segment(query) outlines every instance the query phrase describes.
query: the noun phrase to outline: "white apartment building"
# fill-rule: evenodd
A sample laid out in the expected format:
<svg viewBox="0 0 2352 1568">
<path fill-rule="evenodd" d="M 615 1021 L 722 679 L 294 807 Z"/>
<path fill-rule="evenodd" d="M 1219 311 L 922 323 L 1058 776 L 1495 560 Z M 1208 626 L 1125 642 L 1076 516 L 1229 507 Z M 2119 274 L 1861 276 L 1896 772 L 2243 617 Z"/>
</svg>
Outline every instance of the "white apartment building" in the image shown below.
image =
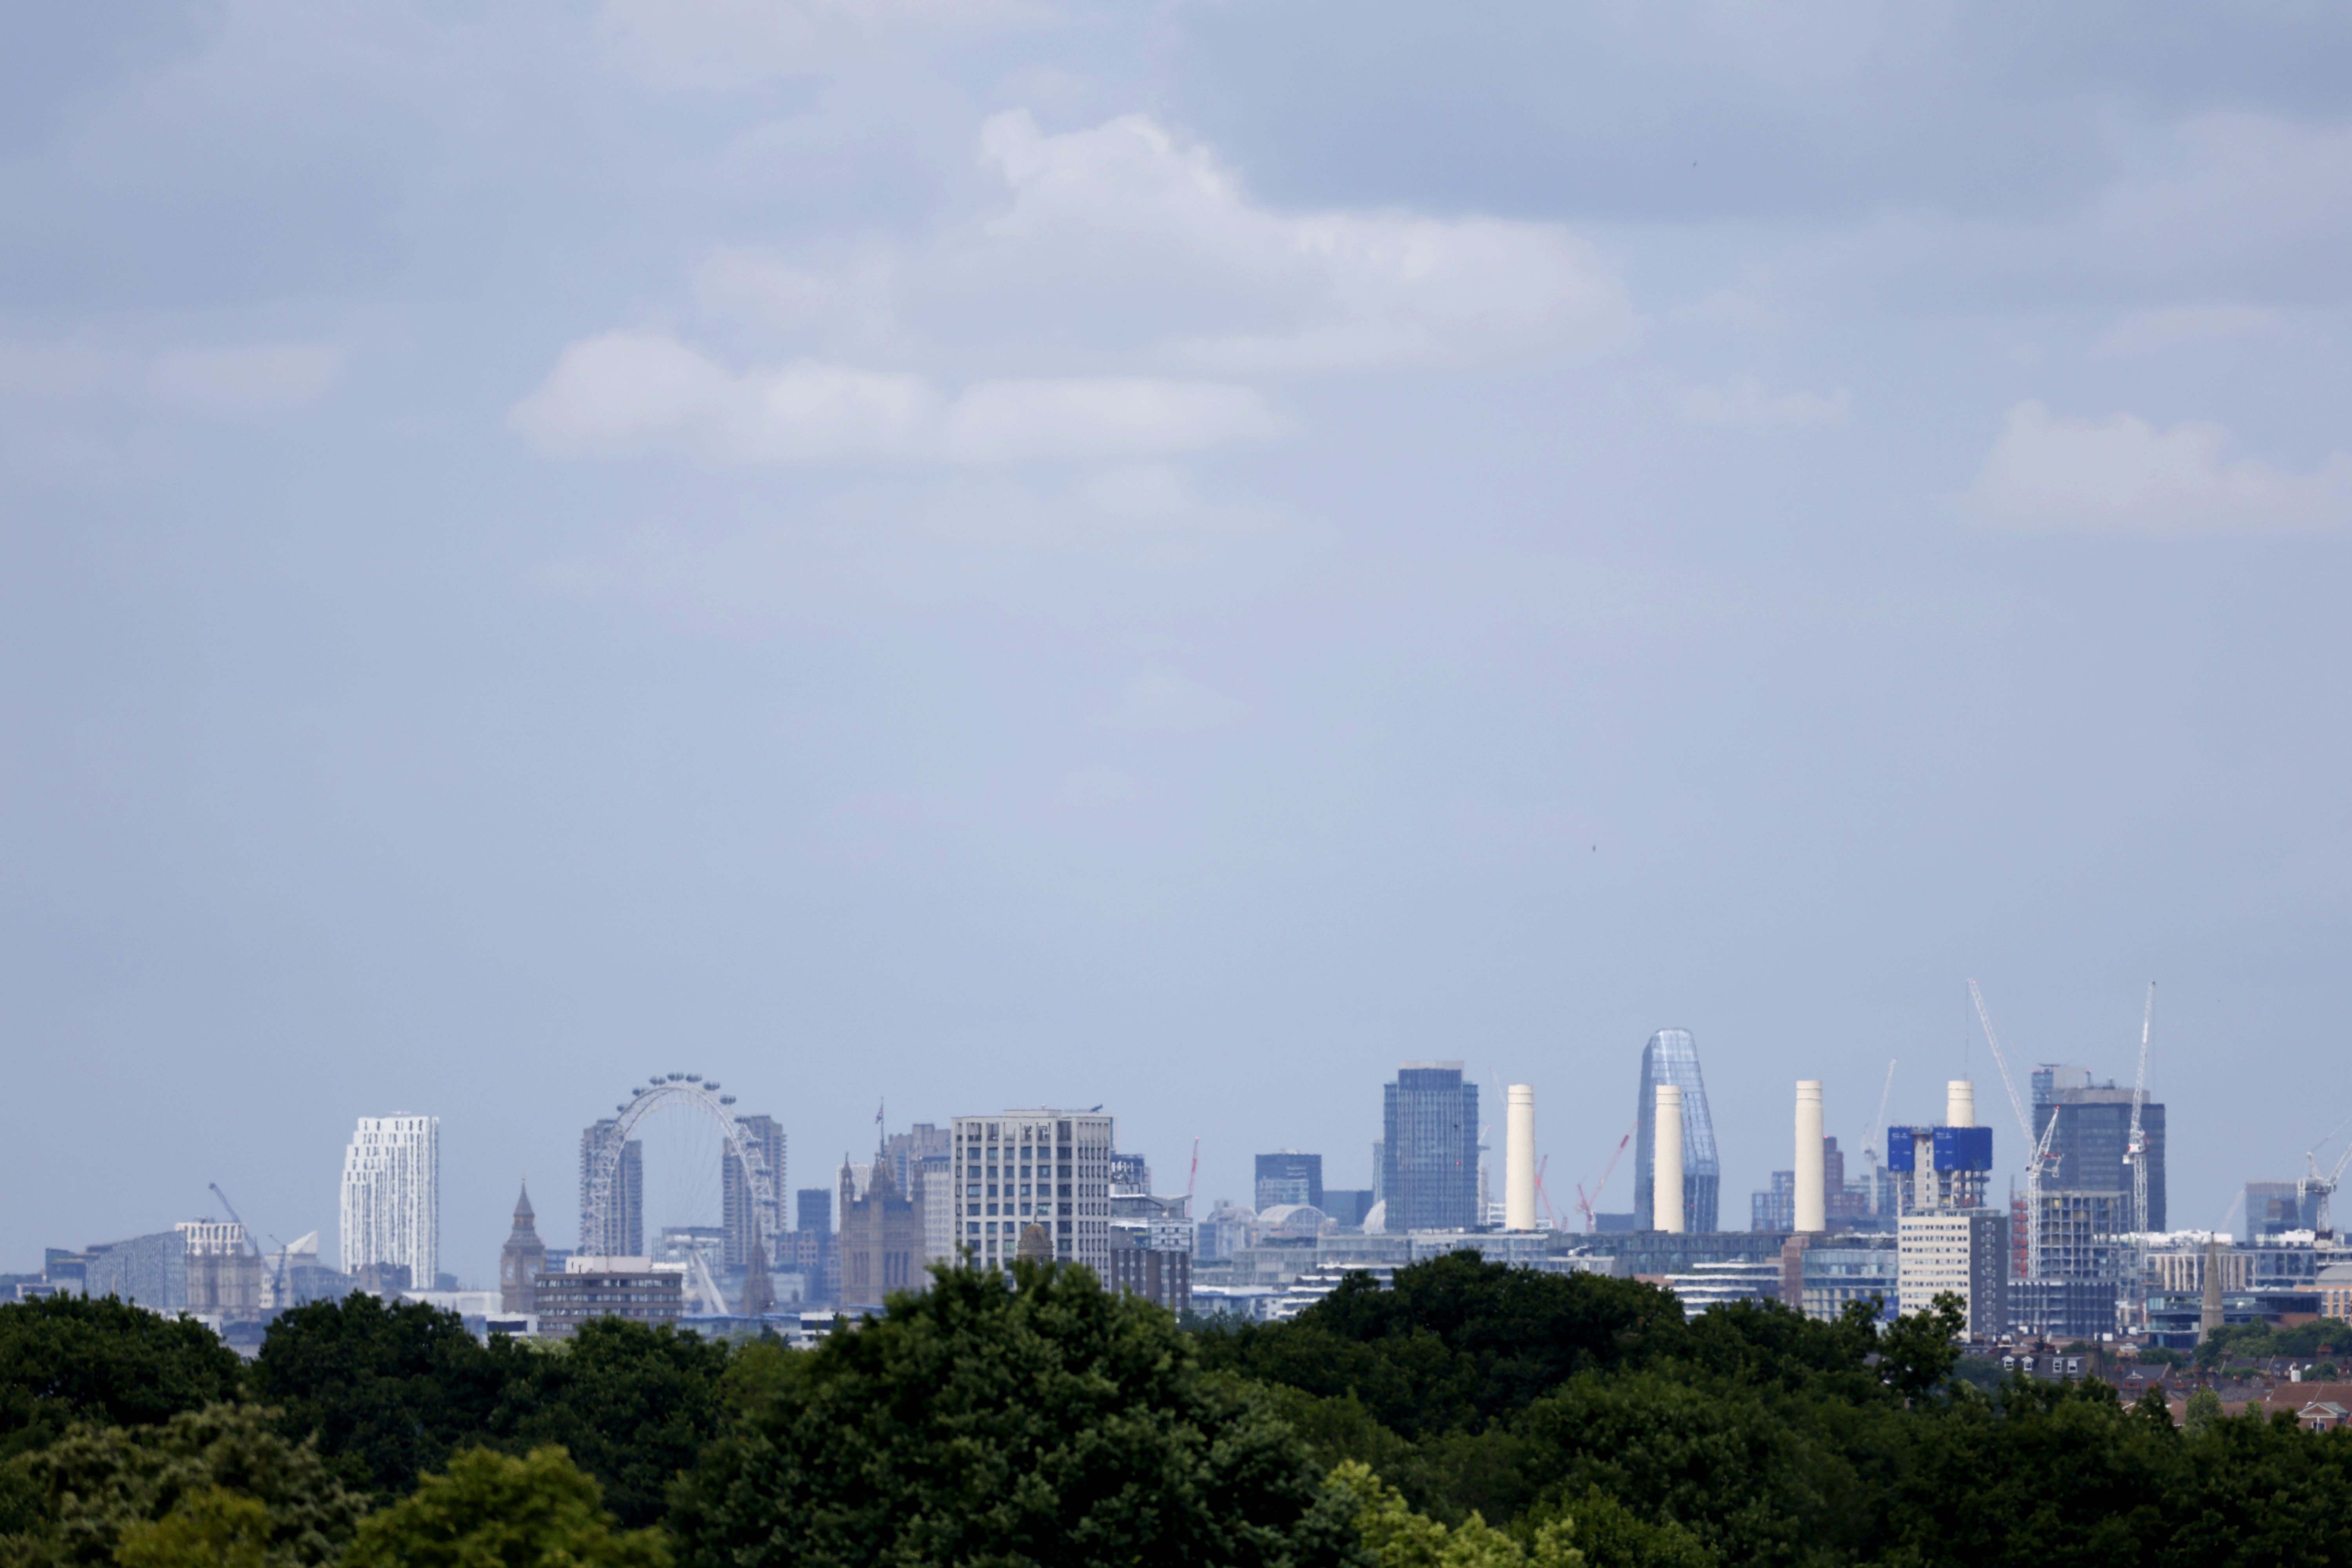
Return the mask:
<svg viewBox="0 0 2352 1568">
<path fill-rule="evenodd" d="M 1995 1337 L 2008 1326 L 2008 1217 L 1997 1210 L 1973 1209 L 1902 1215 L 1898 1219 L 1897 1282 L 1899 1310 L 1906 1315 L 1927 1310 L 1936 1295 L 1949 1291 L 1966 1303 L 1968 1333 L 1972 1337 Z"/>
<path fill-rule="evenodd" d="M 361 1117 L 346 1153 L 341 1196 L 341 1268 L 350 1274 L 369 1264 L 406 1265 L 414 1289 L 433 1289 L 437 1277 L 437 1116 Z"/>
<path fill-rule="evenodd" d="M 1042 1109 L 954 1118 L 950 1178 L 961 1244 L 970 1249 L 977 1265 L 1002 1268 L 1013 1261 L 1022 1228 L 1032 1222 L 1046 1228 L 1056 1259 L 1085 1264 L 1108 1279 L 1109 1268 L 1109 1161 L 1114 1146 L 1114 1118 L 1108 1114 Z"/>
</svg>

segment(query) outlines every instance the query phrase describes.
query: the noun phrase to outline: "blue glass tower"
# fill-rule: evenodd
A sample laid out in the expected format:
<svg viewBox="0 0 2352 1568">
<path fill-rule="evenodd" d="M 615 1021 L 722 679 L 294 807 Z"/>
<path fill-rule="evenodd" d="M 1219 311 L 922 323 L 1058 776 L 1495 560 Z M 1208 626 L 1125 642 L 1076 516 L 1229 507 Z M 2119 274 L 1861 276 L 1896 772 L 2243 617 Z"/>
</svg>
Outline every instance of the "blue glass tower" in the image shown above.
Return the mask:
<svg viewBox="0 0 2352 1568">
<path fill-rule="evenodd" d="M 1478 1089 L 1464 1079 L 1461 1061 L 1402 1063 L 1395 1082 L 1385 1086 L 1384 1138 L 1381 1153 L 1386 1229 L 1391 1233 L 1427 1229 L 1466 1230 L 1477 1226 Z"/>
<path fill-rule="evenodd" d="M 1654 1170 L 1656 1087 L 1669 1083 L 1682 1089 L 1684 1161 L 1685 1229 L 1692 1234 L 1717 1230 L 1720 1164 L 1694 1036 L 1686 1029 L 1666 1028 L 1654 1034 L 1643 1047 L 1637 1104 L 1634 1226 L 1644 1231 L 1653 1227 Z"/>
</svg>

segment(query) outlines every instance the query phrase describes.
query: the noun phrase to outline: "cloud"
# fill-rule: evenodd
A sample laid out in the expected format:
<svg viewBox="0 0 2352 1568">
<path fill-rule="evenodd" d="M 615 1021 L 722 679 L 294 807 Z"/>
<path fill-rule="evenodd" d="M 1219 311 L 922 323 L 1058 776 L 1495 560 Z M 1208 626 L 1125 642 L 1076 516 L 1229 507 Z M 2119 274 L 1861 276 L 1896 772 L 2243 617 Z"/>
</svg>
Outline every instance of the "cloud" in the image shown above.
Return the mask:
<svg viewBox="0 0 2352 1568">
<path fill-rule="evenodd" d="M 1124 688 L 1114 720 L 1119 728 L 1142 733 L 1172 734 L 1202 733 L 1229 727 L 1249 715 L 1250 708 L 1174 669 L 1156 665 L 1139 671 Z"/>
<path fill-rule="evenodd" d="M 1842 387 L 1825 395 L 1799 391 L 1770 393 L 1753 378 L 1738 378 L 1721 384 L 1684 387 L 1677 396 L 1677 406 L 1684 418 L 1700 424 L 1765 427 L 1820 428 L 1844 425 L 1850 416 L 1850 395 Z"/>
<path fill-rule="evenodd" d="M 2226 427 L 2209 422 L 2187 422 L 2162 429 L 2126 413 L 2097 420 L 2072 420 L 2054 416 L 2038 401 L 2027 401 L 2013 407 L 1969 496 L 1970 509 L 1988 521 L 2021 528 L 2160 534 L 2307 531 L 2339 526 L 2352 520 L 2352 458 L 2337 452 L 2308 475 L 2286 472 L 2253 458 L 2231 456 L 2235 440 Z"/>
<path fill-rule="evenodd" d="M 164 353 L 154 362 L 147 382 L 152 395 L 165 405 L 210 416 L 236 420 L 262 418 L 291 411 L 319 400 L 332 386 L 341 369 L 342 351 L 330 344 L 296 342 L 177 351 Z"/>
<path fill-rule="evenodd" d="M 730 466 L 884 461 L 996 464 L 1042 460 L 1090 461 L 1194 452 L 1236 441 L 1265 439 L 1280 433 L 1282 423 L 1260 394 L 1249 388 L 1204 382 L 1139 378 L 1034 378 L 974 382 L 950 401 L 923 377 L 799 360 L 774 366 L 731 370 L 667 333 L 612 331 L 566 348 L 545 381 L 512 411 L 513 426 L 545 452 L 567 456 L 677 453 Z"/>
</svg>

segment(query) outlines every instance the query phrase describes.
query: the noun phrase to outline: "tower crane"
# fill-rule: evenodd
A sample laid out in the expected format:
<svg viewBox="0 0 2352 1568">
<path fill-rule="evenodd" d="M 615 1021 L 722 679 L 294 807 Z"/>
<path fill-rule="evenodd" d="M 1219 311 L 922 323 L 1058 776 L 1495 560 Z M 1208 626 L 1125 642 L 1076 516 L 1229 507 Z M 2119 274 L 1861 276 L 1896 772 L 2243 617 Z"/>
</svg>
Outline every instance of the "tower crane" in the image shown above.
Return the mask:
<svg viewBox="0 0 2352 1568">
<path fill-rule="evenodd" d="M 2133 1184 L 2131 1294 L 2136 1302 L 2145 1301 L 2149 1198 L 2148 1148 L 2143 1120 L 2156 985 L 2152 979 L 2148 984 L 2137 1073 L 2124 1159 L 2131 1167 Z M 2054 1109 L 2051 1124 L 2056 1123 Z"/>
<path fill-rule="evenodd" d="M 257 1261 L 266 1263 L 267 1256 L 260 1247 L 252 1229 L 244 1222 L 225 1193 L 215 1182 L 208 1184 L 210 1189 L 219 1200 L 252 1247 Z M 285 1254 L 281 1244 L 278 1268 L 273 1285 L 272 1303 L 278 1306 L 284 1305 L 284 1287 Z"/>
<path fill-rule="evenodd" d="M 1884 1130 L 1886 1109 L 1897 1062 L 1891 1058 L 1876 1114 L 1861 1152 L 1871 1167 L 1871 1201 L 1874 1214 L 1880 1185 L 1878 1178 L 1883 1160 L 1880 1145 Z"/>
<path fill-rule="evenodd" d="M 1193 1200 L 1197 1181 L 1200 1138 L 1196 1135 L 1193 1146 L 1186 1195 L 1185 1216 L 1188 1220 L 1193 1218 Z"/>
<path fill-rule="evenodd" d="M 1584 1216 L 1587 1234 L 1592 1234 L 1597 1227 L 1593 1206 L 1613 1170 L 1633 1137 L 1634 1130 L 1629 1129 L 1610 1158 L 1589 1196 L 1580 1183 L 1578 1207 Z"/>
<path fill-rule="evenodd" d="M 2046 1172 L 2055 1159 L 2052 1146 L 2058 1120 L 2054 1111 L 2038 1140 L 2022 1100 L 2019 1096 L 1987 1005 L 1976 980 L 1969 981 L 1971 997 L 2021 1131 L 2022 1141 L 2031 1151 L 2027 1166 L 2027 1206 L 2028 1278 L 2039 1279 L 2042 1273 L 2041 1194 Z"/>
<path fill-rule="evenodd" d="M 2324 1178 L 2318 1172 L 2315 1149 L 2306 1152 L 2307 1175 L 2297 1180 L 2298 1198 L 2316 1195 L 2319 1201 L 2315 1224 L 2316 1234 L 2323 1238 L 2332 1237 L 2330 1199 L 2348 1163 L 2352 1163 L 2352 1144 L 2347 1144 L 2347 1149 L 2329 1173 Z"/>
</svg>

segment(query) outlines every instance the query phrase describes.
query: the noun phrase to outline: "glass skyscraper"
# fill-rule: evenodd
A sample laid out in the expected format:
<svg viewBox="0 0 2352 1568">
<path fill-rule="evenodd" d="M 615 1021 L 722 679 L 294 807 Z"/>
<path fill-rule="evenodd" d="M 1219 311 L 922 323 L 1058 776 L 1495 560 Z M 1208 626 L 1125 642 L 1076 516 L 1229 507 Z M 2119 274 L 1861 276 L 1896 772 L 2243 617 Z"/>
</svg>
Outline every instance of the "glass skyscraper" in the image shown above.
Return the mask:
<svg viewBox="0 0 2352 1568">
<path fill-rule="evenodd" d="M 1682 1089 L 1685 1229 L 1692 1233 L 1717 1231 L 1720 1164 L 1694 1036 L 1686 1029 L 1668 1028 L 1654 1033 L 1643 1048 L 1637 1105 L 1634 1228 L 1653 1229 L 1656 1087 L 1664 1083 Z"/>
<path fill-rule="evenodd" d="M 1381 1147 L 1381 1185 L 1386 1204 L 1384 1227 L 1392 1234 L 1419 1229 L 1473 1229 L 1477 1224 L 1479 1120 L 1476 1084 L 1464 1081 L 1462 1062 L 1404 1062 L 1394 1082 L 1385 1086 L 1384 1138 Z"/>
</svg>

